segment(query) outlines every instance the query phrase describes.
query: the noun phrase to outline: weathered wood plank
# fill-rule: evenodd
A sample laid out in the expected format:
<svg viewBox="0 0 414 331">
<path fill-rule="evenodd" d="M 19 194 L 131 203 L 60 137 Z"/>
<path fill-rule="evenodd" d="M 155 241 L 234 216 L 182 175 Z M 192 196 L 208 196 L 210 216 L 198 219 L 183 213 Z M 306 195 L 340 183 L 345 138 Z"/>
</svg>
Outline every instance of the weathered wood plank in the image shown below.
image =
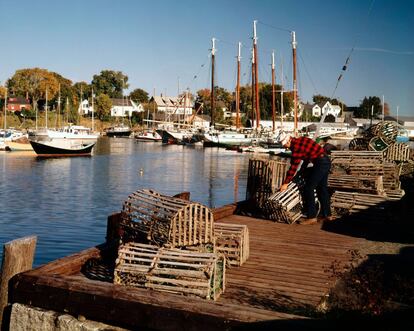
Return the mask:
<svg viewBox="0 0 414 331">
<path fill-rule="evenodd" d="M 9 281 L 14 275 L 31 269 L 32 267 L 35 251 L 37 240 L 37 236 L 29 236 L 21 238 L 6 243 L 3 248 L 3 258 L 0 277 L 0 329 L 3 318 L 3 312 L 8 303 L 8 287 Z"/>
</svg>

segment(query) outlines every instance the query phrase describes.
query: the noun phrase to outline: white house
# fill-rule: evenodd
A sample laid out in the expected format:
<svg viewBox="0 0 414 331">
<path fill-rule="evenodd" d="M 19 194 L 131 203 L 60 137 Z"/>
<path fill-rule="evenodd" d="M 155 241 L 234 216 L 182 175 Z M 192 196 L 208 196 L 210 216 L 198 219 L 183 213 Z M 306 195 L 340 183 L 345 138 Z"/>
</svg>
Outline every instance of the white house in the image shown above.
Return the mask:
<svg viewBox="0 0 414 331">
<path fill-rule="evenodd" d="M 138 105 L 130 99 L 111 99 L 112 103 L 111 114 L 112 117 L 124 117 L 128 116 L 128 117 L 132 116 L 133 111 L 134 112 L 144 112 L 144 109 L 141 103 Z"/>
<path fill-rule="evenodd" d="M 158 112 L 163 112 L 167 114 L 179 114 L 190 115 L 192 114 L 193 106 L 192 101 L 188 98 L 169 97 L 160 95 L 162 96 L 155 96 L 150 99 L 150 102 L 155 102 L 157 106 Z"/>
<path fill-rule="evenodd" d="M 333 105 L 328 101 L 324 102 L 326 103 L 318 103 L 313 105 L 312 110 L 312 116 L 317 117 L 321 117 L 323 114 L 330 115 L 334 116 L 336 118 L 338 117 L 341 111 L 341 107 L 337 105 Z"/>
<path fill-rule="evenodd" d="M 87 115 L 92 113 L 93 111 L 93 107 L 90 105 L 88 100 L 86 99 L 82 101 L 79 108 L 78 109 L 78 113 L 81 115 Z"/>
</svg>

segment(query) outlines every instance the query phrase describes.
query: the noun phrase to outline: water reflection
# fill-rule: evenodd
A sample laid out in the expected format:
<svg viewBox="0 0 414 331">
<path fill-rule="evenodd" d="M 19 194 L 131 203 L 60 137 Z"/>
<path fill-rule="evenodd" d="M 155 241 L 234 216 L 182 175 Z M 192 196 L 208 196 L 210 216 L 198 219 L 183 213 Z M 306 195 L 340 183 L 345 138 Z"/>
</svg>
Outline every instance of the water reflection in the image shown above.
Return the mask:
<svg viewBox="0 0 414 331">
<path fill-rule="evenodd" d="M 100 138 L 94 149 L 92 157 L 38 158 L 33 152 L 17 153 L 1 152 L 0 157 L 1 178 L 0 189 L 0 244 L 27 235 L 38 235 L 38 243 L 35 258 L 35 266 L 103 242 L 105 236 L 107 215 L 120 210 L 123 202 L 129 194 L 141 188 L 151 188 L 165 194 L 174 194 L 184 191 L 191 191 L 191 199 L 211 207 L 215 207 L 236 201 L 244 198 L 247 175 L 248 155 L 216 148 L 194 148 L 183 146 L 139 142 L 124 138 Z"/>
</svg>

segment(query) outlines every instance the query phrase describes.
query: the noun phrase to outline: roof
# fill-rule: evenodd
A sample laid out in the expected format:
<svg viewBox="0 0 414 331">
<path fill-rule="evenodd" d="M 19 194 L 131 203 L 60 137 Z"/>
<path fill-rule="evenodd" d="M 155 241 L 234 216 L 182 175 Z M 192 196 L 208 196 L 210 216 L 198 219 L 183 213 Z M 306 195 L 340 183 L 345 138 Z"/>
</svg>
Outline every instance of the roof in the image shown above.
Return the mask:
<svg viewBox="0 0 414 331">
<path fill-rule="evenodd" d="M 30 103 L 29 99 L 27 99 L 23 97 L 17 96 L 19 97 L 9 97 L 8 100 L 8 104 L 30 104 Z"/>
</svg>

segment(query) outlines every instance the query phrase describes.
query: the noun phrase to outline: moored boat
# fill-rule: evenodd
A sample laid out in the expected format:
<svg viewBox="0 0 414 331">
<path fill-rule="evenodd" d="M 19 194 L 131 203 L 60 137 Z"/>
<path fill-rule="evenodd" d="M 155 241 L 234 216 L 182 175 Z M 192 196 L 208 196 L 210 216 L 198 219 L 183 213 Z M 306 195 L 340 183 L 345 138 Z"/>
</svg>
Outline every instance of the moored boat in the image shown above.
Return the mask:
<svg viewBox="0 0 414 331">
<path fill-rule="evenodd" d="M 128 137 L 131 135 L 132 131 L 132 130 L 129 126 L 122 124 L 123 125 L 118 125 L 110 127 L 105 129 L 105 132 L 108 137 Z"/>
<path fill-rule="evenodd" d="M 154 130 L 145 130 L 145 131 L 135 134 L 134 138 L 140 141 L 147 141 L 160 142 L 162 141 L 162 137 Z"/>
<path fill-rule="evenodd" d="M 30 144 L 32 145 L 34 151 L 40 156 L 81 156 L 90 155 L 94 146 L 97 142 L 92 142 L 88 144 L 83 144 L 75 141 L 60 139 L 59 140 L 43 141 L 38 141 L 30 140 Z"/>
</svg>

